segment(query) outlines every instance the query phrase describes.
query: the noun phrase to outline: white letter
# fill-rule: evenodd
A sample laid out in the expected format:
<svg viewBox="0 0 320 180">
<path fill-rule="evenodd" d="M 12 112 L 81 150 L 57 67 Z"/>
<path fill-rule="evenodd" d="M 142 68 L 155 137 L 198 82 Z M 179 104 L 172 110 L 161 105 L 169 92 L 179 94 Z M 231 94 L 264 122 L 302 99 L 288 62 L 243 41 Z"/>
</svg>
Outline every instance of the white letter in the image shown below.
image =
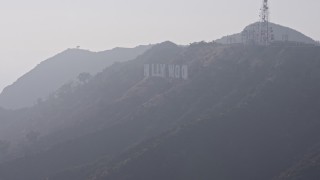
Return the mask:
<svg viewBox="0 0 320 180">
<path fill-rule="evenodd" d="M 174 70 L 175 72 L 175 68 L 174 65 L 169 65 L 169 76 L 170 78 L 174 78 L 175 77 Z"/>
<path fill-rule="evenodd" d="M 166 65 L 165 64 L 161 64 L 160 66 L 161 74 L 160 72 L 161 75 L 160 76 L 164 78 L 166 77 Z"/>
<path fill-rule="evenodd" d="M 181 66 L 177 65 L 175 67 L 175 78 L 179 79 L 180 77 L 180 67 Z"/>
<path fill-rule="evenodd" d="M 182 68 L 181 72 L 182 70 L 182 78 L 185 80 L 189 79 L 188 78 L 188 66 L 187 65 L 183 65 Z"/>
<path fill-rule="evenodd" d="M 156 65 L 152 64 L 152 71 L 151 75 L 152 77 L 156 76 L 155 67 L 154 66 Z"/>
<path fill-rule="evenodd" d="M 150 65 L 149 64 L 145 64 L 144 67 L 144 77 L 149 77 L 150 75 Z"/>
</svg>

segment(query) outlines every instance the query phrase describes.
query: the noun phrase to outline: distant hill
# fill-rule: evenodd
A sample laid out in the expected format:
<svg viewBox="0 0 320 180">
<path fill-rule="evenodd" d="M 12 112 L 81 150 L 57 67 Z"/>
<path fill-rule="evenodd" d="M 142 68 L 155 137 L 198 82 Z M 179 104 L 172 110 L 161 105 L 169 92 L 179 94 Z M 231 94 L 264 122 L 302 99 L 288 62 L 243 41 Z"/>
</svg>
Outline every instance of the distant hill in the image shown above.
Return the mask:
<svg viewBox="0 0 320 180">
<path fill-rule="evenodd" d="M 311 38 L 298 31 L 291 28 L 276 24 L 272 23 L 269 23 L 269 26 L 273 29 L 274 39 L 276 41 L 286 41 L 303 43 L 308 44 L 317 44 L 317 42 Z M 231 35 L 222 37 L 221 39 L 217 39 L 216 42 L 224 44 L 237 43 L 242 43 L 242 37 L 241 33 L 242 32 Z M 253 23 L 244 28 L 244 30 L 250 30 L 254 28 L 252 27 L 256 27 L 260 25 L 257 23 Z"/>
<path fill-rule="evenodd" d="M 152 46 L 139 46 L 134 48 L 117 48 L 110 50 L 99 52 L 91 52 L 86 50 L 76 49 L 69 49 L 49 59 L 42 62 L 29 72 L 24 75 L 11 85 L 5 88 L 0 95 L 0 106 L 9 109 L 15 109 L 33 106 L 40 98 L 44 99 L 54 92 L 64 84 L 76 79 L 79 74 L 84 72 L 89 73 L 93 76 L 115 62 L 121 62 L 131 60 L 142 54 Z"/>
</svg>

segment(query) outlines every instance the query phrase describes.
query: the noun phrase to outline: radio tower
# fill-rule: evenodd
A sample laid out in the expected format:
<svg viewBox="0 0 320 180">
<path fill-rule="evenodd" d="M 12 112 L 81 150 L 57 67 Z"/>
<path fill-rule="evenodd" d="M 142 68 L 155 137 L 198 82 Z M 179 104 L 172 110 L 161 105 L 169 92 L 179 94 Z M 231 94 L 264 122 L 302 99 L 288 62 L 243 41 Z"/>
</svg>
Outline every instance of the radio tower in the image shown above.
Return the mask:
<svg viewBox="0 0 320 180">
<path fill-rule="evenodd" d="M 270 36 L 269 21 L 269 9 L 268 0 L 263 0 L 263 3 L 260 14 L 260 32 L 259 36 L 261 45 L 269 45 Z"/>
</svg>

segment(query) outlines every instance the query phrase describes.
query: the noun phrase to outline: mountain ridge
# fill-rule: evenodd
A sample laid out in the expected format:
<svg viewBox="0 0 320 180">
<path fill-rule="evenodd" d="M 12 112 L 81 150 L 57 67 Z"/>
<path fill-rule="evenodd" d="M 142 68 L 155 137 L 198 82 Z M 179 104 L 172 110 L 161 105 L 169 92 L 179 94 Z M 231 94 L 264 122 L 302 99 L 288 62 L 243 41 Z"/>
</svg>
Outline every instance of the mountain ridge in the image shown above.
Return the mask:
<svg viewBox="0 0 320 180">
<path fill-rule="evenodd" d="M 138 46 L 134 48 L 113 48 L 115 49 L 99 52 L 92 52 L 87 50 L 75 49 L 68 49 L 42 62 L 33 69 L 21 77 L 14 83 L 11 85 L 6 87 L 0 95 L 0 106 L 9 109 L 16 109 L 33 106 L 38 100 L 47 98 L 52 93 L 62 86 L 64 84 L 76 79 L 79 74 L 85 72 L 94 75 L 115 62 L 127 61 L 133 59 L 142 54 L 152 46 L 148 45 L 146 46 Z"/>
</svg>

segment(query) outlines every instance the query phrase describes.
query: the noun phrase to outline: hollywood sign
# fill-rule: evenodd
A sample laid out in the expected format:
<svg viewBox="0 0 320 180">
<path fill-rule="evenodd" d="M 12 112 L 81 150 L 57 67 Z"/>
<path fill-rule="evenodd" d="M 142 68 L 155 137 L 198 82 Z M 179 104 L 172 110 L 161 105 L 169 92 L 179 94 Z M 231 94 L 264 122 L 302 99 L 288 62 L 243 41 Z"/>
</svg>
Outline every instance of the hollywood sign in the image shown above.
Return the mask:
<svg viewBox="0 0 320 180">
<path fill-rule="evenodd" d="M 167 78 L 182 79 L 187 80 L 188 78 L 188 66 L 186 65 L 176 65 L 170 64 L 172 65 L 162 64 L 145 64 L 144 67 L 144 77 L 148 78 L 149 77 L 158 77 Z"/>
</svg>

